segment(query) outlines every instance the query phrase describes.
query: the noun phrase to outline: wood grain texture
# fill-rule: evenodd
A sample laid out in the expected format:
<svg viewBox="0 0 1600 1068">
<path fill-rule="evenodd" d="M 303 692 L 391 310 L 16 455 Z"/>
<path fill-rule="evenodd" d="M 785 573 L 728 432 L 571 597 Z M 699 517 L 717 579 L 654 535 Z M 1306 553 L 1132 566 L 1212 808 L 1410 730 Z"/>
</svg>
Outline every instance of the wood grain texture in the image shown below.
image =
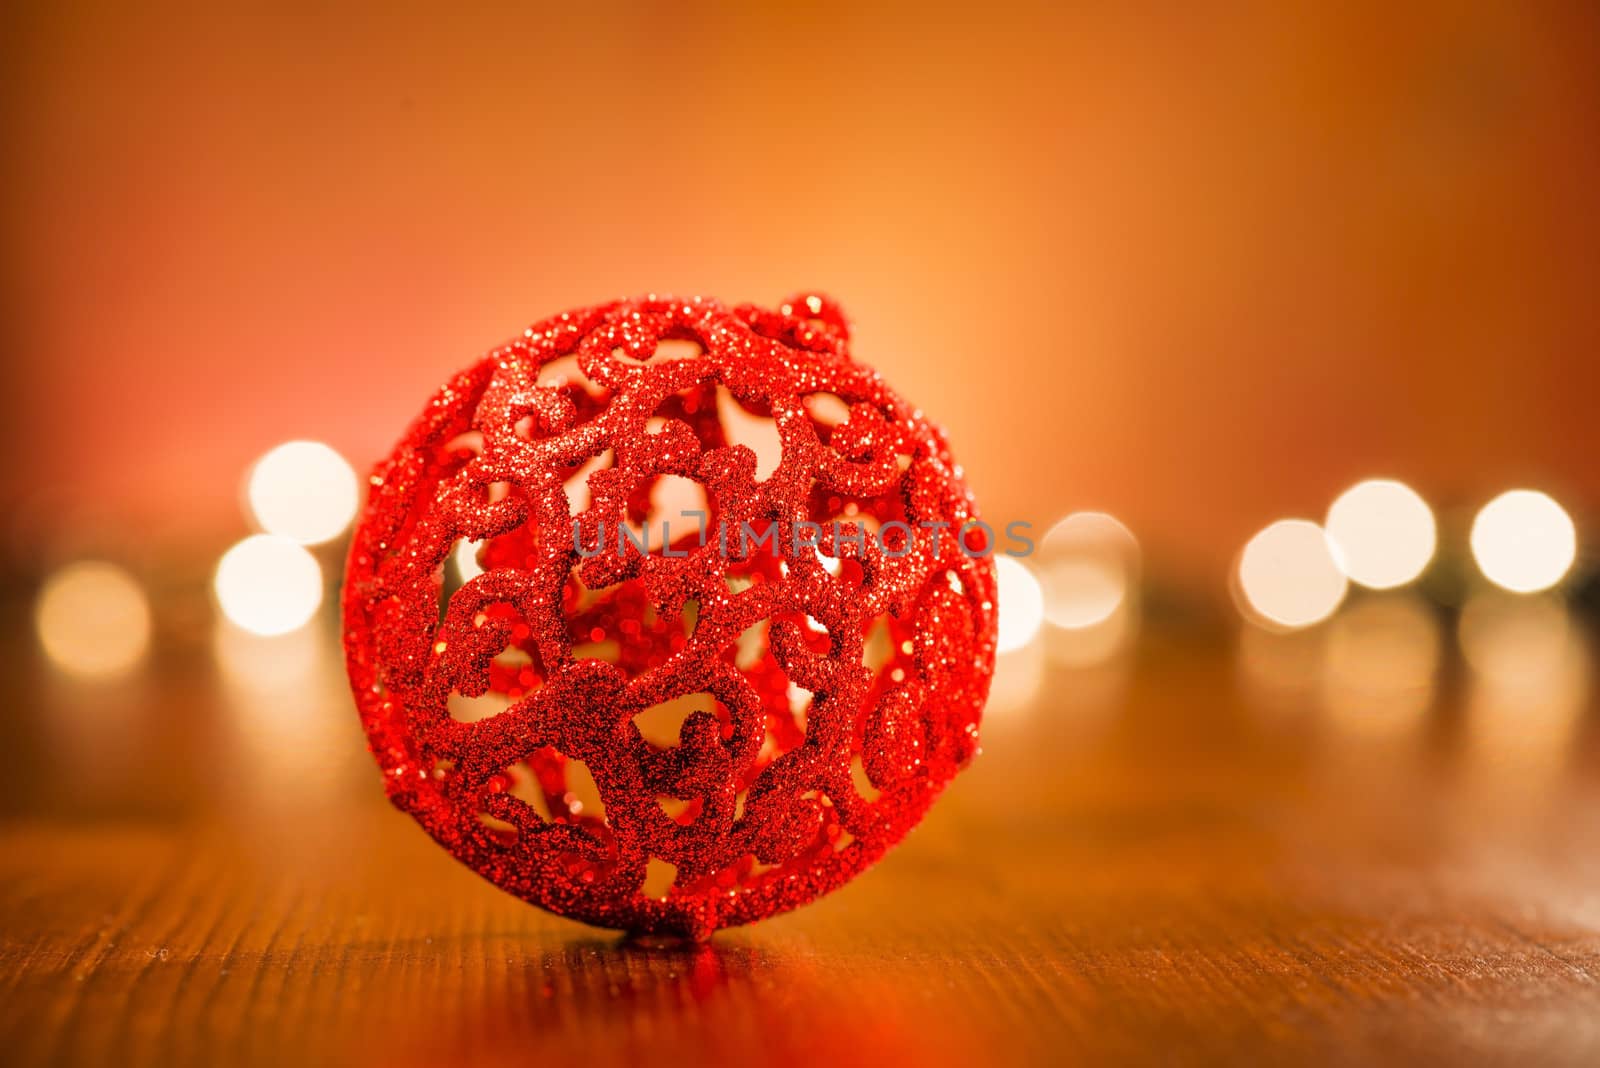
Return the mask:
<svg viewBox="0 0 1600 1068">
<path fill-rule="evenodd" d="M 1571 713 L 1562 732 L 1495 734 L 1495 711 L 1451 668 L 1430 708 L 1384 732 L 1361 731 L 1305 692 L 1265 697 L 1244 685 L 1232 645 L 1184 632 L 1148 636 L 1137 661 L 1088 671 L 1047 668 L 1037 695 L 992 709 L 983 754 L 902 848 L 856 882 L 810 908 L 692 947 L 642 947 L 520 905 L 456 864 L 385 804 L 336 673 L 324 662 L 310 691 L 252 693 L 197 657 L 158 662 L 142 684 L 92 692 L 49 676 L 14 642 L 31 710 L 4 728 L 13 766 L 0 833 L 0 1044 L 10 1065 L 842 1063 L 1600 1064 L 1600 746 L 1590 703 Z"/>
</svg>

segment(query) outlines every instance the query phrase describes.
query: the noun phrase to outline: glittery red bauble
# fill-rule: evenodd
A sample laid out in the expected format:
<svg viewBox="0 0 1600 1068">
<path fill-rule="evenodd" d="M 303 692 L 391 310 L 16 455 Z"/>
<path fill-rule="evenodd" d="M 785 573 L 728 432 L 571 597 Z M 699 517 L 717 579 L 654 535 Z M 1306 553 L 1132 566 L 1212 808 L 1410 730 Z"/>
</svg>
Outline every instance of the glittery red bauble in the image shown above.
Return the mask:
<svg viewBox="0 0 1600 1068">
<path fill-rule="evenodd" d="M 796 907 L 848 881 L 901 838 L 972 755 L 993 666 L 997 594 L 986 534 L 942 433 L 848 352 L 848 327 L 835 304 L 805 294 L 775 310 L 651 297 L 568 312 L 536 324 L 447 384 L 376 473 L 350 554 L 343 599 L 348 667 L 366 731 L 392 798 L 457 858 L 504 889 L 554 912 L 605 927 L 696 936 Z M 670 546 L 637 547 L 665 483 L 704 493 L 706 519 L 675 519 Z M 765 420 L 781 445 L 781 462 L 760 478 L 756 451 L 729 438 Z M 474 576 L 461 584 L 456 548 L 481 541 Z"/>
</svg>

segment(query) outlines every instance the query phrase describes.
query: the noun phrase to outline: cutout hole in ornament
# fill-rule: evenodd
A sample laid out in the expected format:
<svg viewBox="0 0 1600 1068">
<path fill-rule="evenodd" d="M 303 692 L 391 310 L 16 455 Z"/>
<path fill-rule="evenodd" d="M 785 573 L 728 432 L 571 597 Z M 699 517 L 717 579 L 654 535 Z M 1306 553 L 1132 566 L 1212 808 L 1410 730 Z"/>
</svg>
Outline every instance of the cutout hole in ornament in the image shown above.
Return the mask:
<svg viewBox="0 0 1600 1068">
<path fill-rule="evenodd" d="M 813 692 L 791 682 L 787 688 L 787 698 L 790 710 L 801 730 L 805 729 L 806 721 L 814 696 Z"/>
<path fill-rule="evenodd" d="M 685 424 L 698 442 L 701 453 L 728 445 L 717 408 L 716 384 L 708 381 L 695 384 L 670 394 L 660 402 L 646 423 L 646 432 L 651 434 L 660 433 L 670 420 Z"/>
<path fill-rule="evenodd" d="M 870 670 L 876 673 L 888 664 L 895 654 L 894 646 L 886 616 L 879 616 L 870 623 L 863 644 L 863 656 L 862 663 Z"/>
<path fill-rule="evenodd" d="M 666 897 L 676 881 L 678 870 L 676 865 L 651 855 L 647 860 L 645 877 L 640 891 L 644 896 L 661 900 Z"/>
<path fill-rule="evenodd" d="M 486 812 L 480 812 L 477 816 L 477 821 L 488 833 L 490 838 L 501 846 L 513 845 L 519 836 L 517 828 L 512 824 L 496 817 Z"/>
<path fill-rule="evenodd" d="M 705 712 L 713 716 L 725 727 L 731 723 L 730 716 L 708 691 L 683 695 L 650 707 L 634 715 L 633 721 L 646 742 L 658 748 L 671 748 L 680 745 L 682 724 L 695 712 Z"/>
<path fill-rule="evenodd" d="M 461 460 L 469 459 L 482 453 L 484 442 L 482 433 L 477 430 L 468 430 L 448 440 L 442 447 L 441 452 L 447 456 L 452 456 Z"/>
<path fill-rule="evenodd" d="M 575 400 L 582 395 L 599 400 L 605 396 L 605 389 L 589 378 L 578 364 L 578 358 L 576 353 L 540 364 L 538 377 L 534 377 L 534 385 L 558 391 Z"/>
<path fill-rule="evenodd" d="M 851 760 L 851 774 L 852 782 L 858 795 L 865 801 L 869 803 L 876 802 L 883 792 L 873 784 L 866 770 L 863 757 L 858 753 Z"/>
<path fill-rule="evenodd" d="M 551 360 L 541 365 L 536 375 L 536 386 L 559 389 L 571 385 L 587 386 L 590 382 L 580 369 L 576 355 L 565 355 Z"/>
<path fill-rule="evenodd" d="M 480 559 L 484 542 L 462 538 L 456 541 L 446 560 L 445 574 L 446 596 L 452 595 L 456 590 L 485 571 Z"/>
<path fill-rule="evenodd" d="M 443 623 L 447 615 L 450 600 L 461 587 L 482 572 L 478 569 L 476 543 L 461 540 L 456 543 L 440 567 L 435 570 L 434 576 L 439 592 L 437 621 Z"/>
<path fill-rule="evenodd" d="M 763 620 L 746 629 L 729 648 L 735 652 L 735 664 L 749 682 L 758 699 L 764 724 L 764 738 L 755 760 L 743 772 L 741 784 L 751 783 L 774 761 L 803 744 L 805 740 L 804 715 L 796 716 L 791 696 L 798 688 L 792 685 L 767 640 L 768 621 Z M 808 691 L 798 690 L 800 694 L 809 697 Z"/>
<path fill-rule="evenodd" d="M 591 614 L 598 608 L 602 608 L 628 586 L 624 582 L 604 586 L 590 587 L 582 580 L 580 564 L 569 570 L 567 578 L 568 595 L 573 598 L 569 608 L 575 618 Z M 647 604 L 641 609 L 646 616 L 645 623 L 653 622 L 653 608 Z M 579 627 L 573 631 L 575 639 L 590 633 L 587 628 Z"/>
<path fill-rule="evenodd" d="M 801 401 L 808 416 L 819 427 L 819 434 L 825 442 L 828 438 L 822 435 L 831 434 L 832 429 L 844 423 L 849 415 L 849 404 L 837 394 L 829 392 L 817 392 L 802 396 Z"/>
<path fill-rule="evenodd" d="M 659 340 L 651 358 L 651 362 L 661 362 L 701 358 L 705 352 L 703 346 L 695 339 L 680 337 L 669 337 Z"/>
<path fill-rule="evenodd" d="M 767 655 L 768 647 L 767 633 L 768 625 L 767 620 L 759 620 L 743 630 L 735 642 L 734 665 L 748 675 Z"/>
<path fill-rule="evenodd" d="M 657 804 L 666 816 L 675 823 L 685 825 L 693 823 L 703 808 L 703 801 L 698 798 L 688 799 L 659 794 L 656 799 Z"/>
<path fill-rule="evenodd" d="M 546 749 L 535 755 L 534 761 L 544 760 L 549 767 L 562 773 L 565 789 L 552 797 L 546 790 L 552 822 L 571 822 L 581 820 L 604 820 L 606 809 L 598 787 L 587 765 L 582 761 L 566 757 L 552 749 Z"/>
<path fill-rule="evenodd" d="M 505 694 L 491 690 L 477 697 L 467 697 L 457 692 L 452 691 L 447 698 L 447 706 L 451 718 L 459 722 L 472 723 L 489 719 L 505 711 L 512 703 L 512 698 Z"/>
<path fill-rule="evenodd" d="M 614 466 L 614 451 L 608 448 L 577 466 L 565 478 L 562 484 L 562 489 L 567 500 L 569 516 L 575 518 L 590 508 L 592 501 L 592 493 L 588 480 L 590 475 L 597 471 Z M 569 530 L 565 533 L 569 539 L 573 536 Z"/>
<path fill-rule="evenodd" d="M 533 664 L 533 657 L 524 649 L 515 645 L 511 645 L 496 655 L 493 660 L 493 664 L 510 671 L 519 671 L 524 668 L 531 668 Z"/>
<path fill-rule="evenodd" d="M 764 481 L 779 467 L 782 457 L 782 441 L 775 421 L 769 416 L 760 416 L 749 411 L 724 387 L 717 388 L 717 410 L 724 434 L 729 444 L 747 446 L 756 455 L 755 478 L 758 482 Z"/>
<path fill-rule="evenodd" d="M 507 774 L 513 782 L 506 793 L 524 803 L 537 814 L 542 822 L 549 824 L 555 821 L 544 792 L 540 787 L 537 776 L 527 762 L 518 762 L 507 769 Z"/>
<path fill-rule="evenodd" d="M 618 640 L 613 638 L 602 638 L 601 640 L 586 642 L 574 645 L 572 652 L 574 659 L 583 660 L 597 660 L 614 664 L 620 661 L 621 646 Z"/>
<path fill-rule="evenodd" d="M 650 512 L 644 523 L 643 531 L 648 537 L 647 546 L 653 555 L 662 556 L 664 549 L 670 546 L 674 553 L 686 552 L 698 547 L 708 512 L 708 502 L 704 485 L 692 479 L 671 474 L 657 476 L 649 485 Z"/>
</svg>

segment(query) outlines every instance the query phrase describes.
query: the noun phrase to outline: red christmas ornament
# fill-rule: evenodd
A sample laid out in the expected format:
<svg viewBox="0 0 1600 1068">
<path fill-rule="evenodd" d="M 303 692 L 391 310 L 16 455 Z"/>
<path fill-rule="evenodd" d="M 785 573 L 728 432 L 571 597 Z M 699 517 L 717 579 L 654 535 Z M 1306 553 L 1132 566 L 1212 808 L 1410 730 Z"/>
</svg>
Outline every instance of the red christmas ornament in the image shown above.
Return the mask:
<svg viewBox="0 0 1600 1068">
<path fill-rule="evenodd" d="M 698 937 L 795 907 L 848 881 L 901 839 L 978 747 L 977 726 L 993 668 L 997 612 L 990 539 L 941 432 L 848 352 L 848 329 L 837 305 L 805 294 L 775 310 L 652 297 L 567 312 L 534 325 L 447 384 L 376 473 L 349 556 L 343 599 L 347 664 L 361 716 L 392 800 L 460 860 L 504 889 L 553 912 L 606 927 Z M 670 477 L 704 490 L 704 516 L 673 520 L 670 543 L 649 545 L 653 503 Z M 782 457 L 764 479 L 752 448 L 730 442 L 730 428 L 770 418 Z M 480 542 L 480 573 L 454 588 L 456 546 Z M 464 710 L 491 693 L 506 707 L 483 719 Z"/>
</svg>

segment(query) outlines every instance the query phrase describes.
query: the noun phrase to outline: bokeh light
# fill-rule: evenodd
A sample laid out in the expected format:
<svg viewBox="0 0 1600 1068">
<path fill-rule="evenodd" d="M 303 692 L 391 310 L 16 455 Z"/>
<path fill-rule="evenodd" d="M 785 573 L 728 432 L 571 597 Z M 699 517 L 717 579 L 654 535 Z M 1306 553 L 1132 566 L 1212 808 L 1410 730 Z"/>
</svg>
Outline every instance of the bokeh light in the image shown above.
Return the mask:
<svg viewBox="0 0 1600 1068">
<path fill-rule="evenodd" d="M 1360 482 L 1341 495 L 1330 508 L 1326 520 L 1326 532 L 1339 549 L 1339 560 L 1350 580 L 1373 589 L 1388 589 L 1408 583 L 1419 576 L 1434 556 L 1437 540 L 1435 517 L 1425 500 L 1411 488 L 1394 480 L 1375 479 Z"/>
<path fill-rule="evenodd" d="M 1368 737 L 1398 737 L 1417 734 L 1434 700 L 1442 646 L 1436 614 L 1419 596 L 1401 593 L 1359 599 L 1337 615 L 1326 629 L 1321 670 L 1321 699 L 1334 722 L 1350 733 Z"/>
<path fill-rule="evenodd" d="M 1508 491 L 1486 504 L 1477 514 L 1471 532 L 1472 553 L 1483 575 L 1496 585 L 1513 592 L 1528 593 L 1549 589 L 1559 583 L 1571 568 L 1576 558 L 1576 529 L 1570 516 L 1553 498 L 1541 492 L 1521 489 Z"/>
<path fill-rule="evenodd" d="M 1241 608 L 1254 621 L 1267 626 L 1294 629 L 1318 623 L 1332 614 L 1343 600 L 1349 583 L 1331 542 L 1321 526 L 1307 520 L 1287 519 L 1276 521 L 1255 535 L 1245 546 L 1236 572 L 1237 590 L 1242 599 Z"/>
<path fill-rule="evenodd" d="M 301 628 L 277 635 L 264 636 L 244 629 L 229 619 L 215 620 L 212 632 L 212 651 L 222 679 L 232 693 L 281 698 L 298 692 L 303 694 L 323 668 L 327 653 L 325 638 L 312 628 Z M 286 713 L 279 708 L 280 719 Z"/>
<path fill-rule="evenodd" d="M 1592 667 L 1586 636 L 1559 595 L 1524 595 L 1485 590 L 1473 596 L 1464 607 L 1457 627 L 1463 656 L 1472 673 L 1467 706 L 1471 750 L 1477 763 L 1500 774 L 1514 773 L 1517 786 L 1509 799 L 1535 797 L 1540 789 L 1557 781 L 1557 773 L 1569 761 L 1589 703 Z"/>
<path fill-rule="evenodd" d="M 336 451 L 324 444 L 311 441 L 291 441 L 273 449 L 257 460 L 248 477 L 247 494 L 253 517 L 264 531 L 307 545 L 328 541 L 343 532 L 354 517 L 359 501 L 359 488 L 354 470 Z"/>
<path fill-rule="evenodd" d="M 141 660 L 150 644 L 151 620 L 147 597 L 133 576 L 114 564 L 97 561 L 82 561 L 63 568 L 47 580 L 36 602 L 35 623 L 38 636 L 48 658 L 64 672 L 87 677 L 116 675 L 127 671 Z"/>
<path fill-rule="evenodd" d="M 323 579 L 317 560 L 302 546 L 286 538 L 265 534 L 251 536 L 234 545 L 220 560 L 214 578 L 214 592 L 225 616 L 238 626 L 254 634 L 268 636 L 288 633 L 306 624 L 315 615 L 323 596 Z"/>
<path fill-rule="evenodd" d="M 1027 567 L 1014 558 L 1001 555 L 995 557 L 998 599 L 998 631 L 997 652 L 1005 653 L 1024 647 L 1037 636 L 1044 617 L 1044 606 L 1042 590 L 1038 581 Z"/>
<path fill-rule="evenodd" d="M 1555 595 L 1543 597 L 1512 597 L 1487 591 L 1471 598 L 1460 613 L 1458 632 L 1463 656 L 1478 683 L 1531 704 L 1553 700 L 1570 689 L 1577 666 L 1583 662 L 1582 639 L 1567 608 Z"/>
<path fill-rule="evenodd" d="M 1071 629 L 1091 628 L 1110 619 L 1124 604 L 1137 579 L 1139 545 L 1127 527 L 1110 515 L 1097 512 L 1079 512 L 1065 517 L 1048 530 L 1032 560 L 1044 594 L 1044 618 L 1055 627 Z"/>
<path fill-rule="evenodd" d="M 1237 649 L 1237 665 L 1241 687 L 1254 702 L 1286 717 L 1283 722 L 1300 725 L 1308 722 L 1306 711 L 1316 699 L 1324 657 L 1325 637 L 1320 631 L 1290 630 L 1279 627 L 1250 626 L 1239 629 Z"/>
</svg>

